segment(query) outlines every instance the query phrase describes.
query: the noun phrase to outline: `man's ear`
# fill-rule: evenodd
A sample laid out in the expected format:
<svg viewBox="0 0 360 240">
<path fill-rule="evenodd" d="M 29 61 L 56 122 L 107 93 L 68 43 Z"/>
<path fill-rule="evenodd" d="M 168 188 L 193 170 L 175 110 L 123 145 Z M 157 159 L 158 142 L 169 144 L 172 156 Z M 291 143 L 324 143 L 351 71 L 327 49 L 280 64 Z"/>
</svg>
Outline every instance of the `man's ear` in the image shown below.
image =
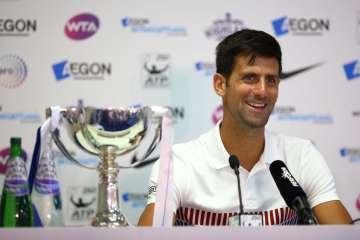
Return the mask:
<svg viewBox="0 0 360 240">
<path fill-rule="evenodd" d="M 222 96 L 220 97 L 224 96 L 226 89 L 226 80 L 221 74 L 217 73 L 215 73 L 213 77 L 213 87 L 217 95 Z"/>
</svg>

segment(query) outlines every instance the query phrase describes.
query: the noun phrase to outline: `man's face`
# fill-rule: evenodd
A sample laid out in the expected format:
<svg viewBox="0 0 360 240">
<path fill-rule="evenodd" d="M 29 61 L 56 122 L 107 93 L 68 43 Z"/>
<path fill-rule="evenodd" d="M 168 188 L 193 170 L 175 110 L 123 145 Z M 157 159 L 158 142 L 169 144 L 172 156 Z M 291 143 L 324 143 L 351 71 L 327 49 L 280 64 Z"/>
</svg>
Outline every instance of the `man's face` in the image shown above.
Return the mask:
<svg viewBox="0 0 360 240">
<path fill-rule="evenodd" d="M 262 57 L 256 56 L 255 61 L 251 64 L 249 64 L 250 56 L 240 56 L 235 59 L 235 66 L 227 82 L 223 93 L 224 117 L 241 126 L 247 128 L 263 128 L 266 124 L 276 102 L 278 94 L 279 78 L 279 66 L 278 61 L 274 58 Z"/>
</svg>

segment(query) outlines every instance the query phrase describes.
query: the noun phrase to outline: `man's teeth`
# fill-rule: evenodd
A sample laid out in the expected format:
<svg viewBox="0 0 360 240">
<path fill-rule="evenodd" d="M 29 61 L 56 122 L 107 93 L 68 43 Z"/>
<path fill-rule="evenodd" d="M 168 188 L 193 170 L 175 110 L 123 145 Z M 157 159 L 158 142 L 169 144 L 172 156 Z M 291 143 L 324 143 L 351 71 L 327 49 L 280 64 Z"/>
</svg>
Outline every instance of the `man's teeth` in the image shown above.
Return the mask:
<svg viewBox="0 0 360 240">
<path fill-rule="evenodd" d="M 266 106 L 265 105 L 264 103 L 249 103 L 250 106 L 258 108 L 262 108 Z"/>
</svg>

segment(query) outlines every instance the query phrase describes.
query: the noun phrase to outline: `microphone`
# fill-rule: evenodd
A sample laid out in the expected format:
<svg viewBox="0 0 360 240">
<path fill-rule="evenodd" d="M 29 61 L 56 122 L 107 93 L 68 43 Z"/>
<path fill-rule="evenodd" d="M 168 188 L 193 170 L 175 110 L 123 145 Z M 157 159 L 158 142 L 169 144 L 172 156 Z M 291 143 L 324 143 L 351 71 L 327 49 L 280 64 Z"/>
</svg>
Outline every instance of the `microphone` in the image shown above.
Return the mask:
<svg viewBox="0 0 360 240">
<path fill-rule="evenodd" d="M 273 178 L 280 192 L 288 207 L 289 207 L 296 211 L 296 213 L 299 218 L 298 224 L 305 225 L 314 225 L 319 223 L 313 213 L 307 200 L 307 196 L 301 187 L 292 175 L 284 163 L 283 161 L 277 160 L 270 164 L 270 171 Z"/>
<path fill-rule="evenodd" d="M 243 212 L 243 207 L 241 195 L 240 181 L 239 172 L 239 166 L 240 164 L 238 159 L 235 155 L 231 155 L 229 158 L 229 162 L 230 166 L 234 171 L 237 178 L 238 191 L 239 203 L 239 225 L 241 225 L 241 221 L 240 217 Z"/>
</svg>

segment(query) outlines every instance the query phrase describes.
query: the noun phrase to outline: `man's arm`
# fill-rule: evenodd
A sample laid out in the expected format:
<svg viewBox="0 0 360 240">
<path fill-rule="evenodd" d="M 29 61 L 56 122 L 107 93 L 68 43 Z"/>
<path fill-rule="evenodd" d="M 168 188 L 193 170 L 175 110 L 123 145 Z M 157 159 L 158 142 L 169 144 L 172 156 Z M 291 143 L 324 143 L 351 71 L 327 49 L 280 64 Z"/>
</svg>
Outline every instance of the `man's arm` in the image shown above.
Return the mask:
<svg viewBox="0 0 360 240">
<path fill-rule="evenodd" d="M 152 226 L 153 220 L 154 211 L 155 205 L 154 203 L 151 203 L 147 205 L 140 217 L 138 222 L 138 226 Z M 175 222 L 175 214 L 173 214 L 173 225 Z"/>
<path fill-rule="evenodd" d="M 339 200 L 332 200 L 334 201 L 330 201 L 322 203 L 318 205 L 313 208 L 313 211 L 320 224 L 350 224 L 352 221 L 351 217 L 345 208 Z"/>
<path fill-rule="evenodd" d="M 138 222 L 138 226 L 152 226 L 154 211 L 155 204 L 153 203 L 151 203 L 147 205 L 140 217 Z"/>
</svg>

